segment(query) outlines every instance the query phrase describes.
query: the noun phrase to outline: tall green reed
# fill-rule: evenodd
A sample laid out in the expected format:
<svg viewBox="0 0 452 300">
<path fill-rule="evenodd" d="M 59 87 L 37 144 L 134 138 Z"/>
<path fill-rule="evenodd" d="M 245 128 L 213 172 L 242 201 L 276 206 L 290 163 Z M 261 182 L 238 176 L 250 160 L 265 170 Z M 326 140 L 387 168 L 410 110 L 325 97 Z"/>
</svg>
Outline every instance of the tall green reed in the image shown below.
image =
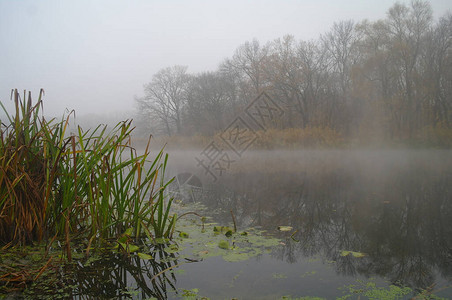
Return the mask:
<svg viewBox="0 0 452 300">
<path fill-rule="evenodd" d="M 15 89 L 12 94 L 16 109 L 15 114 L 10 116 L 0 102 L 10 124 L 2 123 L 0 140 L 0 239 L 4 242 L 19 242 L 24 243 L 50 236 L 65 237 L 69 248 L 70 235 L 78 234 L 85 235 L 91 240 L 117 237 L 127 229 L 133 228 L 133 234 L 136 238 L 144 233 L 152 237 L 171 237 L 175 224 L 176 217 L 170 215 L 171 199 L 167 199 L 165 189 L 171 181 L 165 182 L 164 176 L 168 157 L 161 150 L 153 159 L 148 144 L 143 154 L 137 154 L 130 141 L 133 129 L 131 121 L 121 122 L 108 132 L 106 126 L 101 125 L 91 130 L 85 131 L 79 126 L 76 134 L 67 134 L 68 125 L 71 115 L 62 118 L 60 122 L 53 120 L 48 121 L 39 113 L 42 103 L 43 89 L 40 93 L 37 104 L 33 105 L 30 92 L 27 101 L 23 101 Z"/>
</svg>

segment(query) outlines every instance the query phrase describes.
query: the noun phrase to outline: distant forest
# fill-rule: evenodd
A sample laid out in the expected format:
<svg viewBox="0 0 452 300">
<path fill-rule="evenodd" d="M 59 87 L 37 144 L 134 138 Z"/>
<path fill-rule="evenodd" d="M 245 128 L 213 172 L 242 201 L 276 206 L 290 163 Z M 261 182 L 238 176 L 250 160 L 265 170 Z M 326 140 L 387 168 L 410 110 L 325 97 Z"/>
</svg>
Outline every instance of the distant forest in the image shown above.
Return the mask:
<svg viewBox="0 0 452 300">
<path fill-rule="evenodd" d="M 422 1 L 413 1 L 408 5 L 396 3 L 387 12 L 387 18 L 376 21 L 341 21 L 334 24 L 331 29 L 316 40 L 306 41 L 296 40 L 291 34 L 264 44 L 257 40 L 248 41 L 238 47 L 232 57 L 222 61 L 216 71 L 193 74 L 187 73 L 187 66 L 174 66 L 163 69 L 153 75 L 152 81 L 145 85 L 144 97 L 135 99 L 139 106 L 137 122 L 140 128 L 153 134 L 190 136 L 195 135 L 212 136 L 226 127 L 258 95 L 264 90 L 285 112 L 274 125 L 279 131 L 291 128 L 326 128 L 334 131 L 344 137 L 374 137 L 384 140 L 410 140 L 422 135 L 446 134 L 452 137 L 452 15 L 449 11 L 438 20 L 434 20 L 430 3 Z"/>
</svg>

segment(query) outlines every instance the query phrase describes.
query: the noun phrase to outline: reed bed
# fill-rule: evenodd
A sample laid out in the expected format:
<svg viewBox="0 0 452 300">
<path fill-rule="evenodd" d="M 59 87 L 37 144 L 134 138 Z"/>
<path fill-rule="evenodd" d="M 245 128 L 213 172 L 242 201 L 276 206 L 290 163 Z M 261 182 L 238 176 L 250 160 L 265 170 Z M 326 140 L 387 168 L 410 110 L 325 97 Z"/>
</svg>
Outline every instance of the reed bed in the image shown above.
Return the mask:
<svg viewBox="0 0 452 300">
<path fill-rule="evenodd" d="M 41 115 L 43 90 L 40 91 L 36 104 L 32 104 L 31 93 L 21 95 L 15 89 L 12 94 L 16 112 L 10 116 L 4 106 L 0 103 L 6 115 L 6 123 L 2 120 L 0 134 L 0 241 L 5 244 L 24 244 L 44 239 L 65 238 L 69 256 L 71 237 L 85 235 L 90 244 L 95 241 L 117 238 L 126 231 L 136 238 L 145 234 L 151 238 L 171 237 L 174 230 L 176 216 L 170 215 L 171 200 L 166 197 L 165 189 L 172 180 L 166 181 L 164 175 L 168 157 L 161 149 L 152 159 L 148 140 L 144 154 L 139 155 L 129 142 L 133 128 L 130 121 L 120 122 L 109 132 L 106 126 L 100 125 L 96 128 L 85 131 L 79 126 L 76 133 L 70 135 L 67 130 L 72 113 L 58 121 L 54 119 L 48 121 Z"/>
</svg>

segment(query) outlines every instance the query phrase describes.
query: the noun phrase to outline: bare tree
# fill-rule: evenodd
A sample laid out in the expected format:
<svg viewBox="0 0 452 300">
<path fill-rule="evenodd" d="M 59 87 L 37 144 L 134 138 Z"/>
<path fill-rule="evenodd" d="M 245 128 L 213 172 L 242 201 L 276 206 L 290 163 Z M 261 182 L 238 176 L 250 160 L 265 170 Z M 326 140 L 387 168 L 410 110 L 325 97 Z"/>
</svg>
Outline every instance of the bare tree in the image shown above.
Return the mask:
<svg viewBox="0 0 452 300">
<path fill-rule="evenodd" d="M 300 71 L 300 65 L 296 57 L 296 42 L 293 36 L 288 35 L 281 39 L 277 39 L 270 44 L 269 55 L 265 69 L 265 74 L 271 86 L 273 96 L 283 104 L 286 109 L 287 121 L 289 127 L 294 127 L 295 123 L 303 123 L 303 127 L 307 122 L 307 118 L 305 114 L 306 110 L 306 103 L 303 98 L 302 75 Z M 299 122 L 296 122 L 294 113 L 298 112 Z"/>
<path fill-rule="evenodd" d="M 266 68 L 266 73 L 271 84 L 273 94 L 287 107 L 288 124 L 291 128 L 296 125 L 303 127 L 311 125 L 312 117 L 313 113 L 323 99 L 322 94 L 324 91 L 326 68 L 324 51 L 314 42 L 303 42 L 297 43 L 293 36 L 286 36 L 281 39 L 275 40 L 271 45 L 271 50 Z M 294 111 L 299 118 L 294 119 Z"/>
<path fill-rule="evenodd" d="M 411 2 L 410 7 L 397 3 L 388 11 L 388 25 L 389 35 L 391 42 L 391 53 L 394 58 L 394 67 L 396 67 L 398 84 L 400 93 L 402 108 L 401 106 L 400 126 L 405 128 L 409 137 L 411 137 L 415 128 L 420 125 L 419 123 L 421 106 L 420 94 L 416 91 L 416 79 L 420 75 L 419 64 L 419 60 L 426 34 L 430 31 L 432 20 L 432 11 L 429 3 L 416 0 Z"/>
<path fill-rule="evenodd" d="M 425 44 L 425 49 L 422 56 L 422 67 L 424 71 L 423 77 L 424 109 L 427 116 L 429 122 L 435 125 L 442 122 L 447 125 L 451 122 L 452 98 L 451 100 L 452 91 L 452 14 L 450 13 L 440 19 L 429 35 Z"/>
<path fill-rule="evenodd" d="M 224 121 L 233 106 L 235 91 L 234 83 L 224 76 L 217 72 L 206 72 L 193 77 L 191 82 L 187 99 L 186 114 L 187 122 L 194 128 L 197 133 L 212 134 L 223 129 L 225 125 Z"/>
<path fill-rule="evenodd" d="M 258 40 L 254 39 L 253 41 L 245 43 L 237 48 L 232 58 L 224 61 L 221 67 L 223 73 L 233 73 L 245 80 L 249 81 L 253 95 L 249 96 L 255 96 L 260 93 L 265 85 L 264 67 L 265 65 L 268 53 L 268 46 L 261 46 Z"/>
<path fill-rule="evenodd" d="M 358 42 L 358 50 L 360 53 L 360 60 L 352 75 L 352 87 L 354 96 L 363 99 L 364 105 L 361 123 L 361 127 L 365 127 L 373 133 L 386 134 L 392 138 L 399 129 L 397 125 L 397 121 L 401 112 L 400 107 L 397 100 L 398 90 L 395 83 L 396 73 L 393 69 L 393 56 L 391 53 L 391 44 L 388 27 L 386 20 L 379 20 L 375 22 L 370 22 L 366 20 L 357 25 L 356 28 L 361 38 Z M 364 124 L 362 122 L 366 120 Z"/>
<path fill-rule="evenodd" d="M 356 50 L 356 43 L 358 40 L 358 36 L 353 21 L 349 20 L 350 21 L 342 21 L 338 23 L 334 23 L 332 29 L 325 35 L 321 37 L 321 39 L 331 59 L 332 70 L 338 79 L 339 87 L 340 92 L 344 101 L 348 100 L 351 77 L 351 70 L 353 65 L 357 63 L 358 53 Z"/>
<path fill-rule="evenodd" d="M 329 79 L 328 77 L 329 94 L 333 99 L 335 114 L 331 116 L 333 127 L 340 128 L 344 133 L 349 134 L 352 126 L 354 127 L 352 115 L 359 114 L 360 100 L 351 98 L 351 86 L 352 72 L 358 62 L 360 53 L 357 50 L 357 43 L 359 39 L 358 33 L 355 29 L 355 25 L 352 20 L 334 23 L 330 31 L 321 36 L 322 45 L 325 49 L 329 63 Z"/>
<path fill-rule="evenodd" d="M 152 80 L 149 84 L 145 85 L 145 97 L 137 100 L 141 109 L 148 111 L 150 115 L 158 118 L 164 126 L 167 134 L 172 135 L 174 126 L 177 134 L 182 134 L 182 110 L 187 98 L 187 92 L 190 80 L 190 77 L 187 73 L 187 67 L 183 66 L 173 66 L 161 70 L 154 75 Z"/>
</svg>

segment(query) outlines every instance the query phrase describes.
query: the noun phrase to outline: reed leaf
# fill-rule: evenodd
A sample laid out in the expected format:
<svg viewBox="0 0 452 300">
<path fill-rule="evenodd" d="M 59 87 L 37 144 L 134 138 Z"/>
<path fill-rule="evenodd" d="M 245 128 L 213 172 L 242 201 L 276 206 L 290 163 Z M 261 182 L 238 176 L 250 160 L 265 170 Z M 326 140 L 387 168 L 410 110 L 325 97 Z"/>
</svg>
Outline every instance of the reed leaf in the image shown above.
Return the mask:
<svg viewBox="0 0 452 300">
<path fill-rule="evenodd" d="M 2 103 L 0 105 L 6 114 L 7 122 L 1 123 L 0 140 L 0 240 L 5 243 L 14 242 L 27 243 L 47 237 L 59 236 L 66 243 L 67 257 L 70 258 L 70 240 L 72 235 L 84 233 L 91 244 L 96 240 L 100 241 L 120 236 L 128 228 L 134 228 L 133 235 L 138 237 L 144 234 L 155 237 L 171 237 L 175 224 L 176 217 L 170 215 L 172 199 L 167 199 L 165 190 L 171 180 L 167 182 L 163 179 L 169 155 L 163 155 L 163 149 L 152 159 L 148 145 L 143 154 L 138 155 L 136 150 L 131 147 L 130 137 L 133 130 L 131 121 L 121 122 L 110 131 L 102 124 L 91 130 L 85 131 L 78 126 L 77 134 L 66 136 L 69 120 L 74 113 L 64 116 L 59 123 L 54 119 L 47 121 L 40 113 L 44 91 L 40 91 L 37 103 L 33 105 L 31 94 L 24 92 L 23 99 L 17 90 L 13 90 L 11 96 L 15 106 L 14 114 L 9 115 Z"/>
</svg>

